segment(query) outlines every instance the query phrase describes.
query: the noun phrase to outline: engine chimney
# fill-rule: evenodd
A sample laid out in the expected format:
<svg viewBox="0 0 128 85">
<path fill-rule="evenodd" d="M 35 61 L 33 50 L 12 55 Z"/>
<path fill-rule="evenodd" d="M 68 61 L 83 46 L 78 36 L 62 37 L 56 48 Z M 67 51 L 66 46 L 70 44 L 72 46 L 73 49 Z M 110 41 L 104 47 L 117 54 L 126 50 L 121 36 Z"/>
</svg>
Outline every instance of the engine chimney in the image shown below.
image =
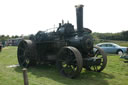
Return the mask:
<svg viewBox="0 0 128 85">
<path fill-rule="evenodd" d="M 83 6 L 85 5 L 77 5 L 75 6 L 76 8 L 76 13 L 77 25 L 77 31 L 79 32 L 83 32 Z"/>
</svg>

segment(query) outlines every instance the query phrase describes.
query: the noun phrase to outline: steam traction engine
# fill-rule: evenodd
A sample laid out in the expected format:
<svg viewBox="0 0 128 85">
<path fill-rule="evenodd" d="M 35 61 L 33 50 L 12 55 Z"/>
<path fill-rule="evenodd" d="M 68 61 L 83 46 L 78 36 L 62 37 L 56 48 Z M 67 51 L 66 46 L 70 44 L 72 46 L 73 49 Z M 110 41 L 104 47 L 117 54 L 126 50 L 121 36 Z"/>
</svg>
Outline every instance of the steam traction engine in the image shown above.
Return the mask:
<svg viewBox="0 0 128 85">
<path fill-rule="evenodd" d="M 56 64 L 57 67 L 61 74 L 67 77 L 74 78 L 78 76 L 83 68 L 87 69 L 86 70 L 99 72 L 103 70 L 105 68 L 107 61 L 107 57 L 103 51 L 99 47 L 93 46 L 93 39 L 91 35 L 91 30 L 86 28 L 83 28 L 83 5 L 78 5 L 74 7 L 76 7 L 77 25 L 77 30 L 74 30 L 74 26 L 70 23 L 59 23 L 59 26 L 56 31 L 50 32 L 39 31 L 36 35 L 31 35 L 29 40 L 23 40 L 19 43 L 18 47 L 18 51 L 17 53 L 18 57 L 18 61 L 20 65 L 20 66 L 25 67 L 29 67 L 27 66 L 43 63 L 52 64 Z"/>
</svg>

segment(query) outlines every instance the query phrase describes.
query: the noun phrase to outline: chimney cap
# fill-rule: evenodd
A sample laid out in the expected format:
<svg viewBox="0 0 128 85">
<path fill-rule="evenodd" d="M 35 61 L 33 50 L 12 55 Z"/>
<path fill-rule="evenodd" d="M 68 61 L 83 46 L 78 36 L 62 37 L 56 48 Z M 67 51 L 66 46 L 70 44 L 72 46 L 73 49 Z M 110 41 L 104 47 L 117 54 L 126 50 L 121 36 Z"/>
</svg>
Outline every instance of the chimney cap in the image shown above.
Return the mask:
<svg viewBox="0 0 128 85">
<path fill-rule="evenodd" d="M 80 4 L 79 5 L 75 5 L 76 8 L 84 7 L 84 5 Z"/>
</svg>

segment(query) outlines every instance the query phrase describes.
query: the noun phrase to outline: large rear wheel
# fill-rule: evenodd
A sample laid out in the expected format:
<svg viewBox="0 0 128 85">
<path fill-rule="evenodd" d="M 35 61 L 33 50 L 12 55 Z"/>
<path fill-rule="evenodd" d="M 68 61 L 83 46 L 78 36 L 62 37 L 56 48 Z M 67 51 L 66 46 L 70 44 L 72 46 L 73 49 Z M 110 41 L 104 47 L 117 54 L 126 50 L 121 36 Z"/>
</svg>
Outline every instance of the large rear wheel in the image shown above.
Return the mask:
<svg viewBox="0 0 128 85">
<path fill-rule="evenodd" d="M 82 69 L 83 63 L 82 57 L 80 53 L 76 48 L 70 46 L 66 46 L 62 48 L 57 56 L 57 63 L 56 61 L 57 67 L 62 75 L 63 75 L 70 78 L 74 78 L 78 76 L 79 76 L 80 73 Z"/>
</svg>

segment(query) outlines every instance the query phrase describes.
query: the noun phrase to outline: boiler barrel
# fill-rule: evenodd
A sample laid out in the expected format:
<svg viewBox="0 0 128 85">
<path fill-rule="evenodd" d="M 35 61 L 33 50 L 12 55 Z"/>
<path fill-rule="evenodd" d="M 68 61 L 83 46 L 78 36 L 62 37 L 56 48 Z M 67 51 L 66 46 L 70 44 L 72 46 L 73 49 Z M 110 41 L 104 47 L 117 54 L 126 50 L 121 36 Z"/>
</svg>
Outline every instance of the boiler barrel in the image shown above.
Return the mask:
<svg viewBox="0 0 128 85">
<path fill-rule="evenodd" d="M 85 5 L 78 5 L 74 6 L 76 7 L 76 14 L 77 26 L 77 30 L 78 32 L 82 32 L 83 30 L 83 6 Z"/>
</svg>

